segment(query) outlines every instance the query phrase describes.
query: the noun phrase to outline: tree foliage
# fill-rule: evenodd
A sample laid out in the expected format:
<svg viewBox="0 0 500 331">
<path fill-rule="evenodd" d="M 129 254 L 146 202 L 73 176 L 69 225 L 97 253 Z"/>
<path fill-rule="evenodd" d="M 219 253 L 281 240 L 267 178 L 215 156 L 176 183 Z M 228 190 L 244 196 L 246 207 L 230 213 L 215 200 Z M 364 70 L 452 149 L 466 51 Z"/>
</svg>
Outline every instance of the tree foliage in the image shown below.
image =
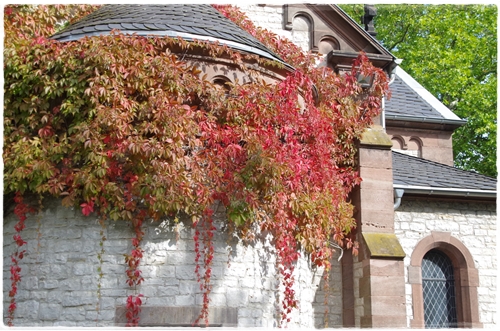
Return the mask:
<svg viewBox="0 0 500 331">
<path fill-rule="evenodd" d="M 355 163 L 356 141 L 378 113 L 382 97 L 388 90 L 386 75 L 371 65 L 362 53 L 353 64 L 352 72 L 340 76 L 325 68 L 315 68 L 313 55 L 303 53 L 292 43 L 255 27 L 233 6 L 216 6 L 219 10 L 246 29 L 296 68 L 282 82 L 267 84 L 253 67 L 256 62 L 261 66 L 280 65 L 253 55 L 243 55 L 219 44 L 162 37 L 127 36 L 119 33 L 61 43 L 46 38 L 53 32 L 54 17 L 67 10 L 57 21 L 64 22 L 78 8 L 82 14 L 87 7 L 46 6 L 24 7 L 7 6 L 5 10 L 6 42 L 4 52 L 4 193 L 60 197 L 65 206 L 78 206 L 84 215 L 95 213 L 112 220 L 129 221 L 134 232 L 131 254 L 125 254 L 128 284 L 139 290 L 143 280 L 140 269 L 142 232 L 141 225 L 145 219 L 159 220 L 183 214 L 191 215 L 195 229 L 196 273 L 204 294 L 201 318 L 207 322 L 214 232 L 213 207 L 219 202 L 227 209 L 227 218 L 242 239 L 254 240 L 262 229 L 272 234 L 278 257 L 280 276 L 284 287 L 282 311 L 284 320 L 297 303 L 293 290 L 293 266 L 303 248 L 316 265 L 328 268 L 332 252 L 331 241 L 349 249 L 356 246 L 349 234 L 355 225 L 352 206 L 348 200 L 349 191 L 360 182 Z M 175 52 L 189 53 L 191 49 L 210 58 L 225 58 L 251 78 L 251 83 L 227 83 L 227 90 L 207 80 L 197 65 L 179 58 Z M 131 325 L 138 325 L 142 294 L 127 298 L 127 317 Z M 358 72 L 368 75 L 378 72 L 371 90 L 362 90 L 355 78 Z M 34 26 L 26 31 L 26 21 L 34 22 Z"/>
<path fill-rule="evenodd" d="M 466 125 L 456 130 L 453 137 L 455 164 L 459 168 L 476 171 L 491 176 L 496 176 L 497 93 L 497 7 L 493 5 L 440 5 L 403 4 L 399 5 L 377 5 L 377 15 L 374 20 L 378 40 L 397 57 L 403 59 L 401 66 L 445 105 L 462 118 L 468 121 Z M 363 5 L 344 5 L 342 6 L 357 22 L 363 14 Z"/>
</svg>

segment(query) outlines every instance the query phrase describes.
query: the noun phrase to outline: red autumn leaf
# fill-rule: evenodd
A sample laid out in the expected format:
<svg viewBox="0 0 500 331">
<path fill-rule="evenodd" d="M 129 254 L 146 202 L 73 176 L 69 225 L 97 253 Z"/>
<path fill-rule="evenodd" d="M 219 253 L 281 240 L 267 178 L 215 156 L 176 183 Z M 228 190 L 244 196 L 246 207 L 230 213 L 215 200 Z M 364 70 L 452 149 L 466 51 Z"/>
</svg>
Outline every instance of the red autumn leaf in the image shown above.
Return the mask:
<svg viewBox="0 0 500 331">
<path fill-rule="evenodd" d="M 94 210 L 94 202 L 91 200 L 85 203 L 83 203 L 80 205 L 82 208 L 82 214 L 85 216 L 89 216 Z"/>
<path fill-rule="evenodd" d="M 17 234 L 13 236 L 13 238 L 16 243 L 19 247 L 24 245 L 28 243 L 27 242 L 23 240 L 19 234 Z"/>
</svg>

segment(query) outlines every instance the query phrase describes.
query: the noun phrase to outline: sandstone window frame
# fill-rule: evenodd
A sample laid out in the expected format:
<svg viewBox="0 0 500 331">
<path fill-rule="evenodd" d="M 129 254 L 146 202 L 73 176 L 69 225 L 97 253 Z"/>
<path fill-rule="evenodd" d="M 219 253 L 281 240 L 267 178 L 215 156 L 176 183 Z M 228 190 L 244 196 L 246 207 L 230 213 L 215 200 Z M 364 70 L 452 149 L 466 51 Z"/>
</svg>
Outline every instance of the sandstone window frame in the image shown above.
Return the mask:
<svg viewBox="0 0 500 331">
<path fill-rule="evenodd" d="M 454 237 L 448 232 L 431 232 L 431 234 L 419 241 L 412 253 L 410 264 L 408 268 L 408 280 L 411 286 L 412 292 L 412 298 L 413 318 L 410 322 L 410 328 L 425 328 L 424 317 L 422 279 L 421 267 L 424 255 L 431 250 L 438 250 L 450 258 L 454 269 L 455 287 L 457 311 L 458 327 L 465 328 L 482 328 L 482 324 L 479 320 L 478 297 L 477 287 L 479 286 L 479 282 L 478 271 L 475 267 L 473 258 L 466 246 L 458 239 Z"/>
</svg>

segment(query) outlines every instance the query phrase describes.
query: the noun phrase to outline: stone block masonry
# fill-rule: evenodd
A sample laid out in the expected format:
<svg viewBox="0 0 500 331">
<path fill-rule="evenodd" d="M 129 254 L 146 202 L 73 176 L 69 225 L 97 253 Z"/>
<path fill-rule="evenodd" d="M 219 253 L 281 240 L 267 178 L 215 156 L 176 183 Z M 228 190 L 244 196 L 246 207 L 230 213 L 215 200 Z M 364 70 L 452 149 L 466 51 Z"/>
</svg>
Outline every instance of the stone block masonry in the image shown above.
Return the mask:
<svg viewBox="0 0 500 331">
<path fill-rule="evenodd" d="M 78 210 L 62 207 L 58 199 L 45 202 L 45 209 L 38 215 L 29 215 L 22 236 L 27 242 L 27 253 L 20 264 L 22 277 L 16 298 L 18 307 L 15 316 L 14 325 L 22 327 L 35 326 L 59 326 L 72 327 L 119 326 L 123 322 L 120 318 L 127 296 L 135 292 L 126 283 L 124 254 L 130 252 L 133 230 L 124 222 L 106 221 L 103 262 L 101 269 L 103 275 L 99 282 L 97 253 L 100 249 L 100 225 L 95 215 L 84 217 Z M 223 231 L 216 233 L 211 298 L 212 316 L 230 316 L 231 326 L 260 327 L 276 327 L 279 282 L 275 280 L 275 266 L 276 260 L 269 242 L 259 242 L 246 246 Z M 141 246 L 145 252 L 140 266 L 145 280 L 138 288 L 138 293 L 144 294 L 144 307 L 148 325 L 161 326 L 165 324 L 163 320 L 155 320 L 153 312 L 158 310 L 175 314 L 184 311 L 195 311 L 201 307 L 202 295 L 195 274 L 195 254 L 192 227 L 187 223 L 183 226 L 175 226 L 166 222 L 148 222 L 144 227 L 145 235 Z M 322 270 L 311 267 L 306 257 L 302 257 L 297 264 L 295 276 L 295 289 L 300 306 L 291 316 L 290 327 L 321 327 L 324 319 L 324 300 Z M 16 217 L 12 214 L 7 214 L 4 221 L 3 254 L 4 267 L 3 280 L 4 323 L 6 322 L 10 285 L 10 256 L 15 247 L 12 239 Z M 329 327 L 341 326 L 342 299 L 341 294 L 341 268 L 335 256 L 331 276 L 329 304 Z M 219 229 L 224 225 L 223 213 L 218 212 L 216 216 L 216 223 Z M 182 320 L 176 315 L 178 325 L 190 325 L 193 321 Z M 101 295 L 97 311 L 97 290 L 100 281 Z"/>
<path fill-rule="evenodd" d="M 253 5 L 245 4 L 239 4 L 238 6 L 256 26 L 272 31 L 280 36 L 288 38 L 288 39 L 293 41 L 292 32 L 283 29 L 283 5 L 268 5 L 262 6 L 251 4 Z"/>
<path fill-rule="evenodd" d="M 479 308 L 479 318 L 484 328 L 494 328 L 496 323 L 495 317 L 497 313 L 496 306 L 492 303 L 497 302 L 497 275 L 498 271 L 496 226 L 496 207 L 493 203 L 414 200 L 403 198 L 403 203 L 395 212 L 395 232 L 406 254 L 405 262 L 406 278 L 406 297 L 409 324 L 412 317 L 412 291 L 409 285 L 409 277 L 415 277 L 410 266 L 410 259 L 414 248 L 420 240 L 430 235 L 432 231 L 446 232 L 461 241 L 467 248 L 473 257 L 475 266 L 479 274 L 478 298 Z"/>
</svg>

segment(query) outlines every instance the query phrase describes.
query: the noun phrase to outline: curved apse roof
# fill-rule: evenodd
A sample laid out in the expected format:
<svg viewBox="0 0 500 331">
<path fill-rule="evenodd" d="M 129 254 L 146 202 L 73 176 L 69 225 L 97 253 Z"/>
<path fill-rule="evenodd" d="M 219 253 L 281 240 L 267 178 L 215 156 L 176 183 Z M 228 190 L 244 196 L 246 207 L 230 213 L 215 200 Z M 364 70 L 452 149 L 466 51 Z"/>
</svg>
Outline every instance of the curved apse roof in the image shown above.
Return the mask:
<svg viewBox="0 0 500 331">
<path fill-rule="evenodd" d="M 149 36 L 154 35 L 159 36 L 180 37 L 188 41 L 194 39 L 212 41 L 217 41 L 237 50 L 255 54 L 284 64 L 291 68 L 291 66 L 287 64 L 279 57 L 247 32 L 225 17 L 213 7 L 207 4 L 171 4 L 161 5 L 117 4 L 109 4 L 103 6 L 94 12 L 52 36 L 51 38 L 62 42 L 76 40 L 86 36 L 94 36 L 108 34 L 114 29 L 119 30 L 125 34 L 136 34 L 142 36 Z"/>
</svg>

